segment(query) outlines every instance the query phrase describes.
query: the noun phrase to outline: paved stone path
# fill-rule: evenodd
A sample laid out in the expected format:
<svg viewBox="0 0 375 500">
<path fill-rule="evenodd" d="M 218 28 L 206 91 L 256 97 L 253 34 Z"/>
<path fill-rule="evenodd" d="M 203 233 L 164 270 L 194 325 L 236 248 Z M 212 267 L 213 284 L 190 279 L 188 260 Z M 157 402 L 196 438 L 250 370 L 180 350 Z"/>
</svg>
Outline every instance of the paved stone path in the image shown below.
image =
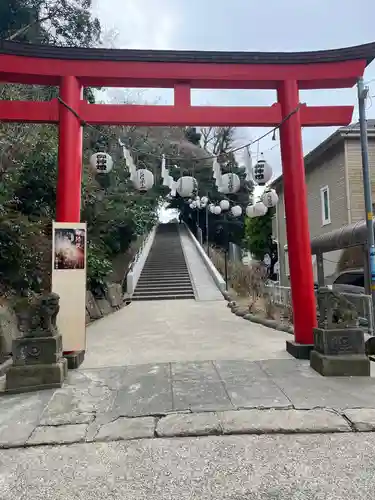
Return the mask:
<svg viewBox="0 0 375 500">
<path fill-rule="evenodd" d="M 87 352 L 82 368 L 93 368 L 166 362 L 215 360 L 224 359 L 249 359 L 253 360 L 279 358 L 290 358 L 285 351 L 285 342 L 291 335 L 251 323 L 232 314 L 224 301 L 215 301 L 176 300 L 166 301 L 135 302 L 121 310 L 96 322 L 89 327 L 87 333 Z"/>
<path fill-rule="evenodd" d="M 338 432 L 371 431 L 375 429 L 375 379 L 324 378 L 311 370 L 307 362 L 291 359 L 258 361 L 239 360 L 208 362 L 174 363 L 93 369 L 70 372 L 67 383 L 61 389 L 30 394 L 2 396 L 0 400 L 0 448 L 49 444 L 62 444 L 80 442 L 121 440 L 141 438 L 246 433 L 251 434 L 274 433 Z"/>
<path fill-rule="evenodd" d="M 222 301 L 173 301 L 161 302 L 135 303 L 91 326 L 88 330 L 87 356 L 82 369 L 69 372 L 68 379 L 61 389 L 28 394 L 0 396 L 0 488 L 2 500 L 74 499 L 87 500 L 197 499 L 203 498 L 239 500 L 263 498 L 346 499 L 368 499 L 373 498 L 375 426 L 375 378 L 325 378 L 310 369 L 308 362 L 294 360 L 285 351 L 285 341 L 290 335 L 247 322 L 232 314 Z"/>
</svg>

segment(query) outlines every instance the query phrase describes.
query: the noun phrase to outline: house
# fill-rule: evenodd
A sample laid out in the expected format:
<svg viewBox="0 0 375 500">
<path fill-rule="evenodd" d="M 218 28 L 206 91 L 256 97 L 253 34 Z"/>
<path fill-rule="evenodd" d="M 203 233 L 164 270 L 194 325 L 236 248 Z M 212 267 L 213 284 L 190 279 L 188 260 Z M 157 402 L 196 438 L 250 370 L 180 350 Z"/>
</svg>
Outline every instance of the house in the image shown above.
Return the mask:
<svg viewBox="0 0 375 500">
<path fill-rule="evenodd" d="M 337 229 L 365 218 L 359 122 L 347 127 L 340 128 L 304 157 L 305 164 L 306 180 L 308 196 L 308 205 L 310 236 L 312 238 Z M 273 221 L 273 238 L 278 243 L 279 267 L 279 279 L 281 285 L 289 286 L 289 270 L 283 185 L 283 180 L 281 175 L 271 184 L 279 196 L 279 201 Z M 375 120 L 368 120 L 369 161 L 372 183 L 372 196 L 375 203 Z M 324 254 L 324 274 L 328 283 L 333 280 L 338 271 L 338 264 L 343 251 L 340 250 Z M 317 279 L 316 265 L 313 258 L 314 279 Z"/>
</svg>

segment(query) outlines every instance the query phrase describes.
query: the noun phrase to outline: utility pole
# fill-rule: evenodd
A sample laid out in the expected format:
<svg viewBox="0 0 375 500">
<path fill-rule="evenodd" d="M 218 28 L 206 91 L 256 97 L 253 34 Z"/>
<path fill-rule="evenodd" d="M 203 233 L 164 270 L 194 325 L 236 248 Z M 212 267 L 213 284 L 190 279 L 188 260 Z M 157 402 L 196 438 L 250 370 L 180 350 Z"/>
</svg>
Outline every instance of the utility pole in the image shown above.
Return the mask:
<svg viewBox="0 0 375 500">
<path fill-rule="evenodd" d="M 371 187 L 371 181 L 369 167 L 368 142 L 367 131 L 367 125 L 365 105 L 368 92 L 368 88 L 364 86 L 363 78 L 359 78 L 357 83 L 359 110 L 360 135 L 361 145 L 362 165 L 364 194 L 367 230 L 368 267 L 368 280 L 372 297 L 373 309 L 375 311 L 375 247 L 373 221 L 372 190 Z"/>
<path fill-rule="evenodd" d="M 207 202 L 205 209 L 205 213 L 206 235 L 207 257 L 208 255 L 209 257 L 209 216 L 208 209 L 209 203 Z M 208 190 L 207 193 L 207 197 L 209 200 L 208 195 Z"/>
</svg>

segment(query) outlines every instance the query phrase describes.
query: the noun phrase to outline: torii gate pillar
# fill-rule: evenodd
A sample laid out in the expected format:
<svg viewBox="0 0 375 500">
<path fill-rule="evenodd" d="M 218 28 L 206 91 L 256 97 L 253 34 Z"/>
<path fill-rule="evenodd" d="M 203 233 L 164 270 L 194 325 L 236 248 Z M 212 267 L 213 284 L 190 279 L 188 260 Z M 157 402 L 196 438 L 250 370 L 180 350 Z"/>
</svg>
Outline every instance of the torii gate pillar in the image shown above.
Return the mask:
<svg viewBox="0 0 375 500">
<path fill-rule="evenodd" d="M 69 109 L 64 105 L 59 103 L 59 145 L 57 190 L 56 209 L 56 222 L 80 222 L 81 198 L 82 146 L 82 127 L 79 118 Z M 78 110 L 80 105 L 82 94 L 82 86 L 76 77 L 72 76 L 66 76 L 61 78 L 60 89 L 60 98 L 73 110 Z"/>
<path fill-rule="evenodd" d="M 310 239 L 308 219 L 307 195 L 302 140 L 300 110 L 293 113 L 299 105 L 299 93 L 297 80 L 288 80 L 280 83 L 277 90 L 278 100 L 281 106 L 283 119 L 291 115 L 280 127 L 280 142 L 282 161 L 288 250 L 295 339 L 287 342 L 287 350 L 296 358 L 308 359 L 313 346 L 313 328 L 317 325 L 313 273 L 310 245 Z"/>
</svg>

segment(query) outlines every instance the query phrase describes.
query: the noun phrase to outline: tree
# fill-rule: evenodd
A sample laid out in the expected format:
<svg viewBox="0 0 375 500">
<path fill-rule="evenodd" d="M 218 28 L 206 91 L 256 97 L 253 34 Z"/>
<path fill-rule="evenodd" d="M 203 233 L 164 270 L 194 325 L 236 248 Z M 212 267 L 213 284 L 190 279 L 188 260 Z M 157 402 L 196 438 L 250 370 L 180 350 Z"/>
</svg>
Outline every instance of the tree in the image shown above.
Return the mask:
<svg viewBox="0 0 375 500">
<path fill-rule="evenodd" d="M 1 38 L 17 41 L 39 43 L 45 43 L 69 46 L 89 47 L 99 42 L 101 31 L 100 21 L 91 15 L 92 0 L 6 0 L 1 3 L 0 18 L 0 32 Z"/>
<path fill-rule="evenodd" d="M 251 218 L 247 218 L 245 224 L 245 228 L 244 243 L 246 247 L 254 257 L 256 259 L 262 261 L 267 253 L 271 257 L 271 274 L 273 274 L 273 265 L 278 261 L 277 249 L 277 245 L 272 238 L 272 220 L 275 210 L 269 209 L 265 216 Z"/>
<path fill-rule="evenodd" d="M 238 164 L 236 157 L 232 150 L 235 146 L 236 136 L 236 129 L 232 127 L 210 127 L 200 129 L 201 137 L 199 141 L 200 149 L 200 155 L 203 160 L 197 161 L 189 160 L 190 171 L 194 171 L 194 175 L 198 182 L 200 196 L 208 196 L 211 203 L 218 203 L 223 199 L 223 195 L 219 193 L 212 175 L 212 159 L 207 159 L 213 156 L 218 156 L 223 174 L 231 172 L 235 173 L 240 177 L 241 185 L 239 192 L 227 196 L 233 204 L 240 204 L 244 209 L 252 192 L 252 184 L 245 181 L 245 172 Z M 208 213 L 208 235 L 211 242 L 222 247 L 226 247 L 227 243 L 226 231 L 228 230 L 228 240 L 241 246 L 244 234 L 244 212 L 241 217 L 234 219 L 228 218 L 227 228 L 224 228 L 224 215 L 214 215 Z M 206 219 L 202 212 L 192 211 L 184 201 L 178 197 L 171 204 L 171 208 L 177 208 L 181 210 L 183 218 L 193 231 L 199 226 L 203 233 L 203 238 L 206 239 Z M 197 145 L 196 134 L 190 129 L 186 129 L 185 134 L 187 140 Z"/>
</svg>

